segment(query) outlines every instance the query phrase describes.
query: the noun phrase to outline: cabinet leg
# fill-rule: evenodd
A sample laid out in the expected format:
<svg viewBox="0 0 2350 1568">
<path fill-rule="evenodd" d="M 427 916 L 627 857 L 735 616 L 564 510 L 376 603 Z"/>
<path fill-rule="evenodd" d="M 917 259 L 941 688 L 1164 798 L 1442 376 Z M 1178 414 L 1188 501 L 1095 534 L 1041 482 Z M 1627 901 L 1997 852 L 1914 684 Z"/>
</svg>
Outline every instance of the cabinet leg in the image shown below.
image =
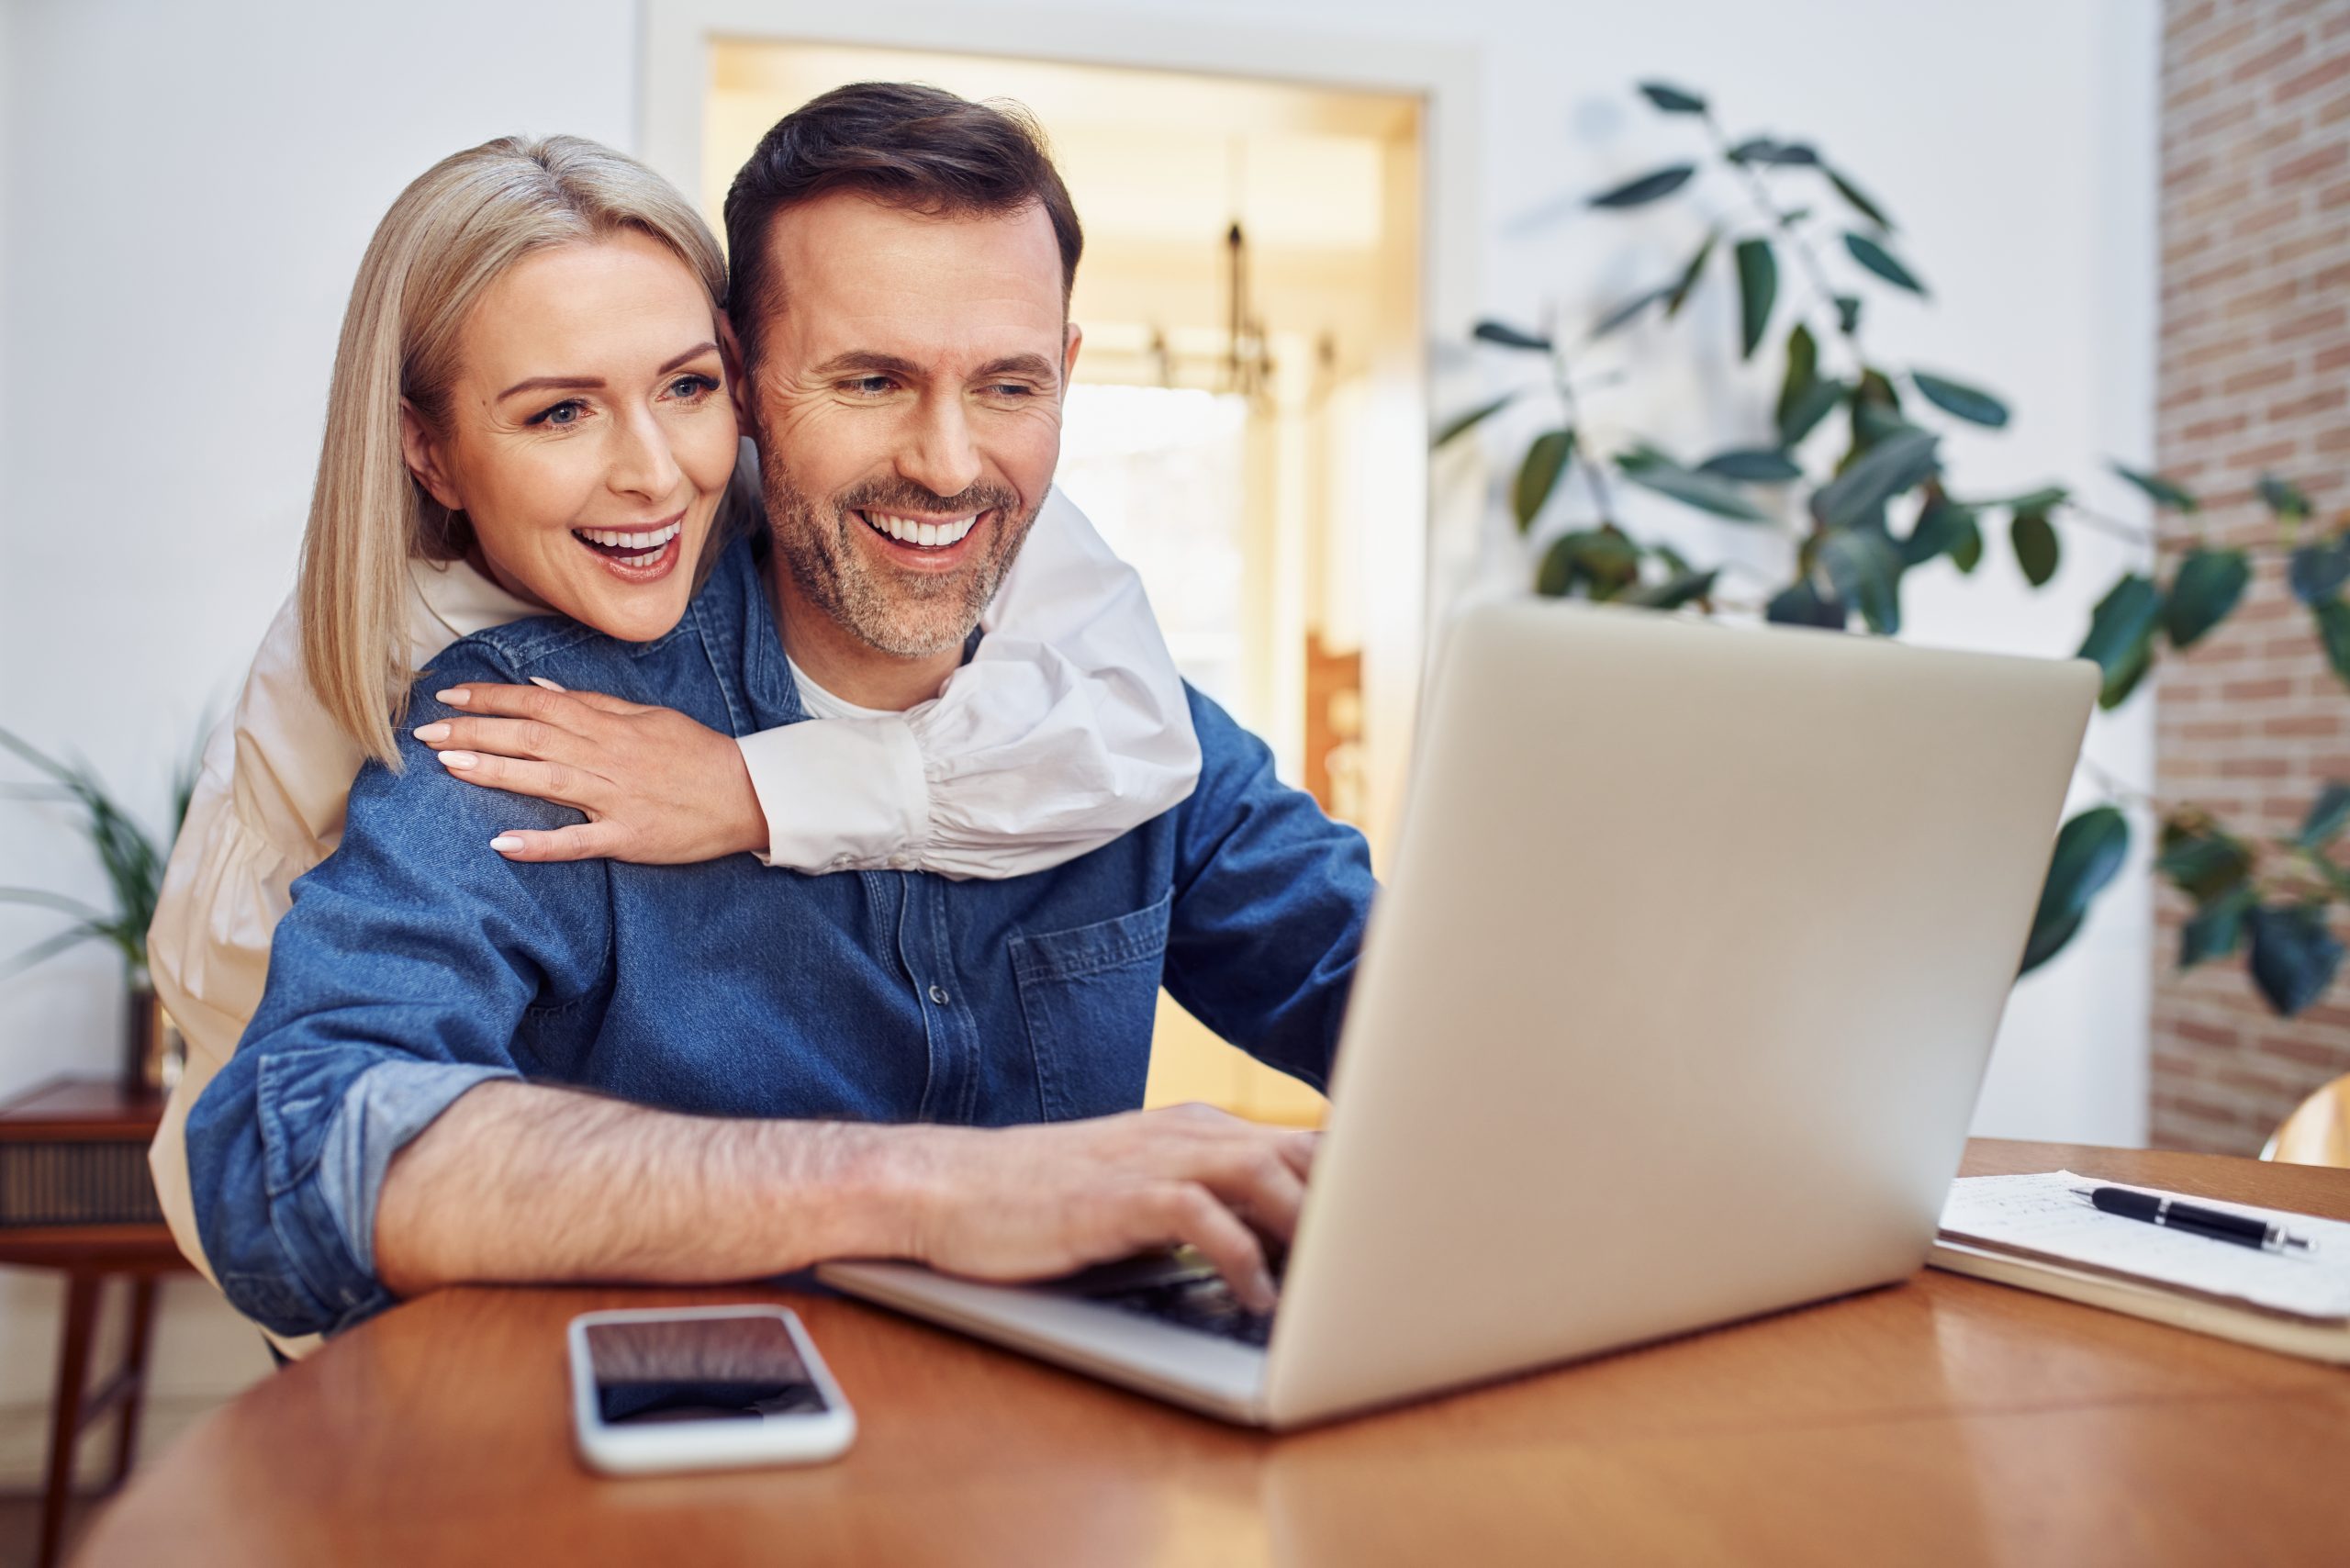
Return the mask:
<svg viewBox="0 0 2350 1568">
<path fill-rule="evenodd" d="M 63 1528 L 73 1488 L 75 1454 L 97 1305 L 100 1276 L 76 1269 L 69 1273 L 66 1305 L 53 1407 L 49 1471 L 37 1561 L 39 1568 L 54 1568 L 62 1547 Z"/>
<path fill-rule="evenodd" d="M 110 1485 L 118 1487 L 125 1481 L 134 1462 L 146 1386 L 147 1365 L 158 1284 L 153 1277 L 142 1274 L 129 1277 L 129 1324 L 124 1367 L 129 1382 L 118 1416 L 116 1460 Z"/>
</svg>

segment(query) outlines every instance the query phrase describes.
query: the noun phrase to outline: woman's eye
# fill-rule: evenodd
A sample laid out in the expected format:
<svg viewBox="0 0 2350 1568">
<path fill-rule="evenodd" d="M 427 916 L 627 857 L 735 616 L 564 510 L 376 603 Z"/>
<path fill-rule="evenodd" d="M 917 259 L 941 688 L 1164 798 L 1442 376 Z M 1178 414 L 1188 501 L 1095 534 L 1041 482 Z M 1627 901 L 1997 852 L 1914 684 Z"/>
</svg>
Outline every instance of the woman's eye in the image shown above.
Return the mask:
<svg viewBox="0 0 2350 1568">
<path fill-rule="evenodd" d="M 528 422 L 532 425 L 550 425 L 559 427 L 566 427 L 576 423 L 585 411 L 585 406 L 576 399 L 568 399 L 532 417 Z"/>
<path fill-rule="evenodd" d="M 697 374 L 681 376 L 672 383 L 669 389 L 672 396 L 684 400 L 692 400 L 718 388 L 719 383 L 711 377 Z"/>
</svg>

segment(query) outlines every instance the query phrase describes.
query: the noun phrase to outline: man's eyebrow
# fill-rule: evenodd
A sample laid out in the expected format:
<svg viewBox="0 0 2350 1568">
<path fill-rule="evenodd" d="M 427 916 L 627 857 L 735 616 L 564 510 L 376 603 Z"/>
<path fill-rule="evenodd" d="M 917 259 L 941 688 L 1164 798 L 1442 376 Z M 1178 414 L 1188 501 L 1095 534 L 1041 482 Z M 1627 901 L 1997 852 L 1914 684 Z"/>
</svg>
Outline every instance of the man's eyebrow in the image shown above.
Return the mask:
<svg viewBox="0 0 2350 1568">
<path fill-rule="evenodd" d="M 598 390 L 608 385 L 601 377 L 549 375 L 526 378 L 499 393 L 495 400 L 501 401 L 525 391 L 565 390 Z M 655 371 L 655 378 L 666 375 L 708 354 L 718 352 L 715 341 L 705 341 L 675 356 Z"/>
<path fill-rule="evenodd" d="M 882 375 L 911 381 L 924 380 L 923 370 L 912 362 L 897 356 L 872 351 L 856 350 L 839 354 L 815 367 L 811 374 L 818 377 L 830 377 L 846 375 Z"/>
<path fill-rule="evenodd" d="M 1042 354 L 1028 353 L 1000 358 L 980 367 L 974 379 L 982 380 L 1009 375 L 1024 376 L 1048 383 L 1058 380 L 1058 367 Z"/>
</svg>

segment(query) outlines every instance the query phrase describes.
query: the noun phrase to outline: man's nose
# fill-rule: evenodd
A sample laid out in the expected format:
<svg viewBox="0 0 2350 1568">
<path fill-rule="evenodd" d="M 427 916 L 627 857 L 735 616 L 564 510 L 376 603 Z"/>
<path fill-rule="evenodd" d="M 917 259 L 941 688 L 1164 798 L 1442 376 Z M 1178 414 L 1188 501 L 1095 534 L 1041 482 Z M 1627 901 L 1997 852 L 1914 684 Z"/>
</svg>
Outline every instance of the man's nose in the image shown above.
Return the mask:
<svg viewBox="0 0 2350 1568">
<path fill-rule="evenodd" d="M 942 497 L 952 497 L 978 482 L 983 469 L 961 398 L 953 397 L 925 398 L 898 457 L 897 467 L 901 476 Z"/>
<path fill-rule="evenodd" d="M 650 409 L 642 409 L 620 420 L 608 484 L 618 494 L 639 496 L 655 502 L 666 501 L 677 493 L 683 473 L 667 433 Z"/>
</svg>

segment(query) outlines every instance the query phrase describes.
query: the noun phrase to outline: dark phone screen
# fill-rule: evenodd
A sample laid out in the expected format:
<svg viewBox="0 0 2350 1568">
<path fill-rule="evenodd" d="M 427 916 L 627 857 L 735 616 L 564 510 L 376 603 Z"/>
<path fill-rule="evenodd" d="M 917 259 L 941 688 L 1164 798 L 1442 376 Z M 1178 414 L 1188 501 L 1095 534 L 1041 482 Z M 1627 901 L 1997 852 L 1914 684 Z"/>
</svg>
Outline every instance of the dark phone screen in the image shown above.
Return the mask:
<svg viewBox="0 0 2350 1568">
<path fill-rule="evenodd" d="M 586 1332 L 599 1417 L 609 1425 L 646 1425 L 701 1420 L 749 1420 L 822 1414 L 828 1408 L 780 1318 L 760 1315 L 669 1319 L 590 1325 Z"/>
</svg>

